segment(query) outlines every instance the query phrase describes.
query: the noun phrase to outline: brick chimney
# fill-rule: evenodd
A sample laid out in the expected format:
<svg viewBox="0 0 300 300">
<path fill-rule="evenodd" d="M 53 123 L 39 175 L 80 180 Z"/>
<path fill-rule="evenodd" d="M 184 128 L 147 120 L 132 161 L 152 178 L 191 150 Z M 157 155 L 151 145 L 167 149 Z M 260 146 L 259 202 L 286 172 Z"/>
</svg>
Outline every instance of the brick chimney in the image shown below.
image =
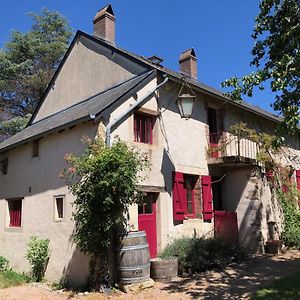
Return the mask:
<svg viewBox="0 0 300 300">
<path fill-rule="evenodd" d="M 197 60 L 195 52 L 193 48 L 187 50 L 182 53 L 181 54 L 179 60 L 179 66 L 180 72 L 186 75 L 195 79 L 197 79 Z"/>
<path fill-rule="evenodd" d="M 108 5 L 99 10 L 93 19 L 94 29 L 93 35 L 102 39 L 110 43 L 115 44 L 115 18 L 113 10 L 111 5 L 109 3 Z"/>
</svg>

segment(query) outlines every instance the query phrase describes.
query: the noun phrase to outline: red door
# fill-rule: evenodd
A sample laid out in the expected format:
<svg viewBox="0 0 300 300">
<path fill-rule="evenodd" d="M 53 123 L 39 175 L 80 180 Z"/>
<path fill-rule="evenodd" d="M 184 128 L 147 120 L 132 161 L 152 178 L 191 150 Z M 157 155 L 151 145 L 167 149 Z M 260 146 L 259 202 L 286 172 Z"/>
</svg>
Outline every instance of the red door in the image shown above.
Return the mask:
<svg viewBox="0 0 300 300">
<path fill-rule="evenodd" d="M 139 230 L 144 230 L 146 233 L 147 239 L 149 246 L 150 256 L 151 258 L 155 258 L 157 254 L 157 244 L 156 221 L 156 204 L 157 194 L 155 193 L 147 193 L 144 199 L 143 205 L 139 205 L 138 210 L 138 224 Z"/>
<path fill-rule="evenodd" d="M 233 242 L 238 242 L 239 237 L 238 228 L 237 218 L 237 214 L 236 212 L 224 211 L 215 211 L 214 214 L 214 224 L 215 236 Z"/>
</svg>

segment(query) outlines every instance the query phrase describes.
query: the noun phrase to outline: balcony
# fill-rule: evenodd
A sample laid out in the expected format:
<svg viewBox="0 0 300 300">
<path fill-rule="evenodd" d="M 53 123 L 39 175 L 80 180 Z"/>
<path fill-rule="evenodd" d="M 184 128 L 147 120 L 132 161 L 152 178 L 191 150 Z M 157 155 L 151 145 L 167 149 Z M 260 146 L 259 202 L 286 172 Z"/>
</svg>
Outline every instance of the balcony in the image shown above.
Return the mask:
<svg viewBox="0 0 300 300">
<path fill-rule="evenodd" d="M 257 165 L 257 155 L 259 151 L 259 145 L 255 142 L 248 139 L 233 135 L 228 132 L 224 132 L 220 133 L 209 133 L 208 138 L 209 147 L 207 152 L 207 156 L 208 164 L 214 165 L 218 164 L 227 165 L 237 164 L 242 165 Z"/>
</svg>

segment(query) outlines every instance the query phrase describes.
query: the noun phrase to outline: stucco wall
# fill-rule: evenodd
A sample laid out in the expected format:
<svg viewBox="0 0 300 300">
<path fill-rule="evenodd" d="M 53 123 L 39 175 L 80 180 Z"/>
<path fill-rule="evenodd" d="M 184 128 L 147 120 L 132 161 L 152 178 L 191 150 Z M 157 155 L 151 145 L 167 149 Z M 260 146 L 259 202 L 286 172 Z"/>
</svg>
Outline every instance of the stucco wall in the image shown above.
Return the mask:
<svg viewBox="0 0 300 300">
<path fill-rule="evenodd" d="M 9 259 L 12 267 L 18 270 L 29 270 L 29 266 L 25 258 L 26 244 L 32 235 L 36 235 L 41 238 L 50 238 L 51 255 L 46 274 L 48 280 L 59 281 L 62 277 L 76 285 L 82 284 L 86 278 L 88 261 L 75 247 L 71 239 L 74 224 L 72 220 L 72 205 L 73 197 L 68 190 L 63 179 L 58 178 L 59 173 L 67 166 L 64 160 L 64 155 L 72 152 L 79 155 L 85 147 L 80 140 L 82 136 L 87 135 L 94 138 L 97 128 L 94 123 L 87 123 L 66 131 L 51 135 L 40 140 L 39 145 L 39 157 L 32 158 L 32 144 L 30 143 L 8 152 L 8 171 L 7 175 L 0 174 L 0 254 Z M 22 197 L 22 228 L 9 228 L 7 223 L 8 217 L 6 198 Z M 65 215 L 63 221 L 55 221 L 54 214 L 54 198 L 58 195 L 65 195 Z"/>
<path fill-rule="evenodd" d="M 96 43 L 85 38 L 81 37 L 75 44 L 67 59 L 63 65 L 54 83 L 47 96 L 47 100 L 43 102 L 34 120 L 37 121 L 49 115 L 59 111 L 102 91 L 116 85 L 145 70 L 146 69 L 126 59 L 118 59 L 118 55 L 112 51 L 99 45 L 96 46 Z"/>
</svg>

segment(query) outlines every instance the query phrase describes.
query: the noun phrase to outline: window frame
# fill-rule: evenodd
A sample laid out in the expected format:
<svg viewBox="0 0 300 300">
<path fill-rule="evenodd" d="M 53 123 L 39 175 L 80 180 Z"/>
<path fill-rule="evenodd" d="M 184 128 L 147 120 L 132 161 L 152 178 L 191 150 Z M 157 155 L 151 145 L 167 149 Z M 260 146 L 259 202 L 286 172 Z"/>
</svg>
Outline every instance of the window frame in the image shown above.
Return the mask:
<svg viewBox="0 0 300 300">
<path fill-rule="evenodd" d="M 139 112 L 134 112 L 133 119 L 133 138 L 134 142 L 138 143 L 151 145 L 153 144 L 153 140 L 154 134 L 153 135 L 154 129 L 154 125 L 156 120 L 154 116 L 150 114 L 144 113 L 137 111 Z"/>
<path fill-rule="evenodd" d="M 13 229 L 18 229 L 22 228 L 23 224 L 23 199 L 25 198 L 9 198 L 11 199 L 6 199 L 7 213 L 6 224 L 6 228 Z M 18 219 L 16 222 L 16 218 L 12 223 L 12 212 L 18 210 L 19 210 L 17 217 Z M 18 206 L 16 210 L 16 203 L 18 202 L 20 203 L 19 208 Z M 14 208 L 12 204 L 14 204 L 15 207 Z"/>
<path fill-rule="evenodd" d="M 40 139 L 36 139 L 38 140 L 34 140 L 32 143 L 32 158 L 36 158 L 39 157 L 40 153 L 39 154 L 40 150 Z"/>
<path fill-rule="evenodd" d="M 54 222 L 61 222 L 65 220 L 65 202 L 66 196 L 64 195 L 55 195 L 53 198 L 53 216 Z M 62 210 L 62 217 L 58 216 L 60 215 L 60 212 L 58 210 L 57 199 L 63 199 L 61 200 L 62 202 L 61 206 Z"/>
</svg>

